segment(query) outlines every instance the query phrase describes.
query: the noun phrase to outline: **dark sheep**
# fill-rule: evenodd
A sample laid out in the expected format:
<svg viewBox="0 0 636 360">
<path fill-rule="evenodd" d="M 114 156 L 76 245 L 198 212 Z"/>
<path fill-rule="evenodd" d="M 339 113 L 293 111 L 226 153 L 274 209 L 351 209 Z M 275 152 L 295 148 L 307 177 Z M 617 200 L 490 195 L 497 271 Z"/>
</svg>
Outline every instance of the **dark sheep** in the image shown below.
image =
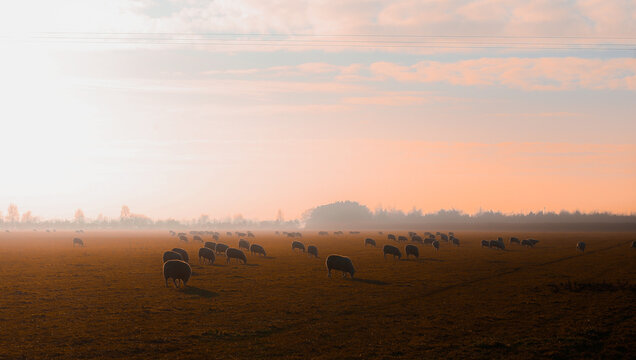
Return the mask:
<svg viewBox="0 0 636 360">
<path fill-rule="evenodd" d="M 436 251 L 438 251 L 440 246 L 440 245 L 439 241 L 435 240 L 431 243 L 431 244 Z"/>
<path fill-rule="evenodd" d="M 293 241 L 291 246 L 292 250 L 296 249 L 303 250 L 301 251 L 305 252 L 305 248 L 304 244 L 298 241 Z"/>
<path fill-rule="evenodd" d="M 368 245 L 375 247 L 376 247 L 376 243 L 373 239 L 369 238 L 367 238 L 364 243 L 365 247 Z"/>
<path fill-rule="evenodd" d="M 202 238 L 198 235 L 194 235 L 196 236 L 193 236 L 193 241 L 196 241 L 203 242 Z"/>
<path fill-rule="evenodd" d="M 393 234 L 388 234 L 387 237 L 388 240 L 392 240 L 395 241 L 396 239 L 395 235 Z"/>
<path fill-rule="evenodd" d="M 226 236 L 232 236 L 233 235 L 232 232 L 226 232 Z"/>
<path fill-rule="evenodd" d="M 252 232 L 248 231 L 247 236 L 247 237 L 251 237 L 254 238 L 255 236 Z"/>
<path fill-rule="evenodd" d="M 346 277 L 346 274 L 349 273 L 352 279 L 354 276 L 355 270 L 350 258 L 344 256 L 338 255 L 333 254 L 328 256 L 326 260 L 326 266 L 328 270 L 328 277 L 331 277 L 331 270 L 343 271 L 343 277 Z"/>
<path fill-rule="evenodd" d="M 490 244 L 488 240 L 482 240 L 481 242 L 481 246 L 484 247 L 488 247 L 489 249 L 490 245 Z"/>
<path fill-rule="evenodd" d="M 583 242 L 578 242 L 576 246 L 576 249 L 582 252 L 584 252 L 586 247 L 586 244 Z"/>
<path fill-rule="evenodd" d="M 181 254 L 182 258 L 183 261 L 188 262 L 189 262 L 189 258 L 188 254 L 184 249 L 178 248 L 173 248 L 172 251 L 176 252 L 180 254 Z"/>
<path fill-rule="evenodd" d="M 318 252 L 317 247 L 313 245 L 309 245 L 307 248 L 307 251 L 308 255 L 312 255 L 316 258 L 318 258 Z"/>
<path fill-rule="evenodd" d="M 164 263 L 169 260 L 183 260 L 182 256 L 178 253 L 173 251 L 165 251 L 163 255 L 163 261 Z"/>
<path fill-rule="evenodd" d="M 218 234 L 214 234 L 212 237 L 214 241 L 219 241 L 220 238 Z"/>
<path fill-rule="evenodd" d="M 206 242 L 205 241 L 204 247 L 214 250 L 216 250 L 216 245 L 218 245 L 214 242 L 208 242 L 210 241 Z"/>
<path fill-rule="evenodd" d="M 428 237 L 430 238 L 427 238 L 423 240 L 423 244 L 427 245 L 432 244 L 435 240 L 435 239 Z"/>
<path fill-rule="evenodd" d="M 186 235 L 179 235 L 179 240 L 187 243 L 188 241 L 188 237 L 187 239 Z"/>
<path fill-rule="evenodd" d="M 250 245 L 248 241 L 244 239 L 240 239 L 238 245 L 239 243 L 239 249 L 244 249 L 249 251 L 250 247 Z"/>
<path fill-rule="evenodd" d="M 225 254 L 226 250 L 230 247 L 228 245 L 220 243 L 217 243 L 215 250 L 217 254 Z"/>
<path fill-rule="evenodd" d="M 254 253 L 264 256 L 266 256 L 266 253 L 264 249 L 261 245 L 253 244 L 252 244 L 249 249 L 252 254 L 256 254 Z"/>
<path fill-rule="evenodd" d="M 511 244 L 513 243 L 520 244 L 520 240 L 519 239 L 515 237 L 511 237 L 509 243 Z"/>
<path fill-rule="evenodd" d="M 325 231 L 321 231 L 317 234 L 320 236 L 327 236 L 328 234 L 329 233 Z"/>
<path fill-rule="evenodd" d="M 449 240 L 449 238 L 447 234 L 439 234 L 439 235 L 443 241 L 448 242 Z"/>
<path fill-rule="evenodd" d="M 525 247 L 533 247 L 534 245 L 530 240 L 526 239 L 525 239 L 521 241 L 521 245 Z"/>
<path fill-rule="evenodd" d="M 540 240 L 532 239 L 528 239 L 528 241 L 532 243 L 532 246 L 536 245 L 539 241 Z"/>
<path fill-rule="evenodd" d="M 634 241 L 632 241 L 631 246 L 631 248 L 636 248 L 636 240 Z"/>
<path fill-rule="evenodd" d="M 454 237 L 453 236 L 452 243 L 452 244 L 459 247 L 460 244 L 459 239 L 458 239 Z"/>
<path fill-rule="evenodd" d="M 227 257 L 226 261 L 229 265 L 231 259 L 233 258 L 243 262 L 243 264 L 247 264 L 247 259 L 245 255 L 241 250 L 234 248 L 228 248 L 226 251 L 226 257 Z"/>
<path fill-rule="evenodd" d="M 421 236 L 417 235 L 414 235 L 411 239 L 412 242 L 414 242 L 418 243 L 423 244 L 423 240 Z"/>
<path fill-rule="evenodd" d="M 409 255 L 413 255 L 415 258 L 419 258 L 419 250 L 417 246 L 411 244 L 407 244 L 405 248 L 405 251 L 407 259 L 408 259 Z"/>
<path fill-rule="evenodd" d="M 505 246 L 503 242 L 504 241 L 491 240 L 490 243 L 490 247 L 493 248 L 504 250 L 505 250 Z"/>
<path fill-rule="evenodd" d="M 172 278 L 176 288 L 180 287 L 179 282 L 181 283 L 181 287 L 185 287 L 192 273 L 192 270 L 189 264 L 183 261 L 179 260 L 169 260 L 163 264 L 163 272 L 166 284 L 166 287 L 168 287 L 168 279 Z"/>
<path fill-rule="evenodd" d="M 398 236 L 398 237 L 397 241 L 400 242 L 404 242 L 408 241 L 407 237 L 403 236 Z"/>
<path fill-rule="evenodd" d="M 216 258 L 214 251 L 212 249 L 205 247 L 201 248 L 200 247 L 198 254 L 199 258 L 199 262 L 201 262 L 206 263 L 206 259 L 209 264 L 215 263 L 214 262 Z"/>
<path fill-rule="evenodd" d="M 383 255 L 386 260 L 386 255 L 389 254 L 394 256 L 394 260 L 397 256 L 398 259 L 401 259 L 401 254 L 400 250 L 396 247 L 391 245 L 384 245 L 383 250 Z"/>
<path fill-rule="evenodd" d="M 75 245 L 82 246 L 83 248 L 84 244 L 84 243 L 82 239 L 78 238 L 74 238 L 73 241 L 73 247 L 77 246 Z"/>
</svg>

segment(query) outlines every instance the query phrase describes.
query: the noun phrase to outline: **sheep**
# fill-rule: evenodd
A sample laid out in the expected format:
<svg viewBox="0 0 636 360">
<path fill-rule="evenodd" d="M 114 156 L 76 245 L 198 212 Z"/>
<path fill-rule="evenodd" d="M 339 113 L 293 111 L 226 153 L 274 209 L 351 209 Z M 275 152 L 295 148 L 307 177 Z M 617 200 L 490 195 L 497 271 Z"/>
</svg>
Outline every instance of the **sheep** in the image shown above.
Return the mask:
<svg viewBox="0 0 636 360">
<path fill-rule="evenodd" d="M 350 258 L 344 256 L 332 254 L 327 257 L 326 261 L 326 265 L 328 272 L 328 277 L 331 277 L 331 270 L 343 271 L 343 277 L 345 277 L 348 272 L 353 280 L 355 271 L 354 267 Z"/>
<path fill-rule="evenodd" d="M 343 235 L 344 234 L 343 231 L 336 231 L 335 230 L 334 235 Z"/>
<path fill-rule="evenodd" d="M 250 231 L 247 232 L 247 237 L 251 237 L 253 238 L 256 236 Z"/>
<path fill-rule="evenodd" d="M 383 250 L 383 255 L 386 260 L 386 255 L 389 254 L 394 256 L 394 260 L 397 256 L 398 259 L 401 259 L 401 254 L 400 250 L 396 247 L 391 245 L 384 245 Z"/>
<path fill-rule="evenodd" d="M 189 262 L 189 258 L 188 254 L 184 249 L 178 248 L 173 248 L 172 251 L 175 252 L 179 253 L 182 257 L 182 260 L 186 262 Z"/>
<path fill-rule="evenodd" d="M 481 246 L 484 247 L 490 247 L 490 244 L 488 240 L 482 240 L 481 242 Z"/>
<path fill-rule="evenodd" d="M 383 235 L 383 232 L 381 231 L 378 232 L 379 235 Z"/>
<path fill-rule="evenodd" d="M 634 240 L 633 242 L 632 240 L 631 247 L 632 248 L 636 248 L 636 240 Z"/>
<path fill-rule="evenodd" d="M 320 236 L 327 236 L 328 234 L 328 232 L 326 231 L 321 231 L 317 234 Z"/>
<path fill-rule="evenodd" d="M 450 236 L 454 236 L 455 235 L 454 232 L 448 232 L 449 237 Z"/>
<path fill-rule="evenodd" d="M 405 242 L 409 240 L 404 236 L 398 236 L 398 237 L 397 241 L 400 242 Z"/>
<path fill-rule="evenodd" d="M 372 238 L 367 238 L 366 240 L 365 238 L 364 246 L 366 247 L 368 245 L 375 247 L 376 247 L 376 243 L 375 240 L 371 239 Z"/>
<path fill-rule="evenodd" d="M 220 238 L 218 234 L 215 233 L 212 237 L 214 241 L 219 241 Z"/>
<path fill-rule="evenodd" d="M 414 236 L 418 234 L 415 232 L 409 231 L 408 234 L 408 236 L 412 238 Z"/>
<path fill-rule="evenodd" d="M 166 284 L 166 287 L 169 287 L 168 282 L 169 277 L 173 280 L 175 287 L 179 288 L 179 280 L 181 284 L 181 287 L 185 287 L 192 273 L 192 269 L 188 263 L 180 260 L 169 260 L 164 263 L 163 268 L 163 272 Z"/>
<path fill-rule="evenodd" d="M 78 238 L 74 238 L 73 241 L 73 247 L 77 246 L 75 245 L 82 246 L 83 248 L 84 244 L 84 243 L 82 239 Z"/>
<path fill-rule="evenodd" d="M 421 236 L 417 235 L 414 235 L 411 239 L 412 242 L 414 242 L 418 243 L 423 244 L 423 240 Z"/>
<path fill-rule="evenodd" d="M 244 249 L 249 251 L 250 247 L 250 245 L 248 241 L 244 239 L 240 239 L 239 242 L 239 249 Z"/>
<path fill-rule="evenodd" d="M 302 250 L 303 254 L 305 252 L 305 248 L 304 244 L 298 241 L 293 241 L 291 246 L 292 250 L 297 249 Z"/>
<path fill-rule="evenodd" d="M 505 246 L 503 242 L 498 241 L 494 240 L 491 240 L 490 242 L 490 246 L 491 248 L 495 248 L 503 250 L 505 250 Z"/>
<path fill-rule="evenodd" d="M 458 247 L 459 247 L 460 244 L 459 239 L 458 239 L 454 237 L 453 236 L 452 243 L 452 244 Z"/>
<path fill-rule="evenodd" d="M 584 252 L 586 247 L 586 244 L 583 242 L 578 242 L 576 246 L 576 249 L 582 252 Z"/>
<path fill-rule="evenodd" d="M 358 231 L 349 231 L 350 234 L 360 234 L 360 232 Z"/>
<path fill-rule="evenodd" d="M 232 232 L 226 232 L 226 236 L 230 236 L 231 237 L 233 235 Z"/>
<path fill-rule="evenodd" d="M 525 247 L 533 247 L 534 245 L 530 240 L 526 239 L 525 239 L 521 241 L 521 245 Z"/>
<path fill-rule="evenodd" d="M 198 254 L 199 258 L 199 262 L 202 262 L 202 258 L 204 263 L 207 260 L 209 264 L 215 263 L 214 262 L 216 257 L 214 252 L 215 251 L 211 249 L 206 247 L 202 247 L 204 248 L 200 248 Z"/>
<path fill-rule="evenodd" d="M 510 244 L 515 243 L 520 244 L 520 240 L 519 239 L 515 237 L 511 237 L 509 242 Z"/>
<path fill-rule="evenodd" d="M 182 232 L 180 232 L 176 235 L 181 236 L 186 236 L 186 233 Z"/>
<path fill-rule="evenodd" d="M 408 259 L 409 255 L 413 255 L 415 258 L 419 258 L 419 250 L 417 246 L 411 244 L 407 244 L 405 248 L 405 251 L 407 259 Z"/>
<path fill-rule="evenodd" d="M 393 234 L 388 234 L 387 237 L 388 240 L 392 240 L 395 241 L 396 239 L 395 235 Z"/>
<path fill-rule="evenodd" d="M 431 244 L 436 251 L 440 250 L 439 249 L 440 244 L 439 241 L 436 240 L 431 243 Z"/>
<path fill-rule="evenodd" d="M 427 238 L 423 240 L 423 244 L 427 245 L 432 244 L 435 240 L 435 239 L 428 237 L 430 238 Z"/>
<path fill-rule="evenodd" d="M 252 244 L 249 249 L 249 251 L 253 254 L 255 253 L 263 256 L 267 256 L 266 253 L 266 252 L 262 246 L 261 245 L 253 244 Z"/>
<path fill-rule="evenodd" d="M 182 241 L 186 243 L 188 242 L 188 238 L 184 235 L 179 235 L 179 237 L 178 237 L 180 241 Z"/>
<path fill-rule="evenodd" d="M 446 242 L 450 241 L 449 240 L 449 238 L 447 234 L 439 234 L 439 235 L 441 239 L 442 240 Z"/>
<path fill-rule="evenodd" d="M 234 248 L 228 248 L 226 251 L 226 257 L 227 257 L 226 261 L 229 265 L 231 259 L 233 258 L 242 261 L 244 265 L 245 264 L 247 263 L 247 259 L 245 255 L 241 250 Z"/>
<path fill-rule="evenodd" d="M 193 237 L 193 241 L 196 241 L 203 242 L 202 238 L 198 235 L 194 235 Z"/>
<path fill-rule="evenodd" d="M 307 248 L 307 251 L 308 255 L 312 255 L 316 258 L 318 258 L 318 252 L 317 247 L 313 245 L 309 245 Z"/>
<path fill-rule="evenodd" d="M 205 241 L 204 247 L 214 250 L 216 250 L 216 245 L 218 245 L 214 242 L 208 242 L 210 241 L 206 242 Z"/>
<path fill-rule="evenodd" d="M 225 254 L 226 250 L 230 247 L 228 245 L 220 243 L 217 243 L 215 250 L 217 254 Z"/>
<path fill-rule="evenodd" d="M 535 244 L 536 245 L 539 241 L 540 240 L 532 239 L 528 239 L 528 241 L 532 244 L 533 248 Z"/>
<path fill-rule="evenodd" d="M 165 251 L 163 255 L 163 261 L 164 263 L 169 260 L 183 260 L 182 256 L 178 252 L 170 251 Z"/>
</svg>

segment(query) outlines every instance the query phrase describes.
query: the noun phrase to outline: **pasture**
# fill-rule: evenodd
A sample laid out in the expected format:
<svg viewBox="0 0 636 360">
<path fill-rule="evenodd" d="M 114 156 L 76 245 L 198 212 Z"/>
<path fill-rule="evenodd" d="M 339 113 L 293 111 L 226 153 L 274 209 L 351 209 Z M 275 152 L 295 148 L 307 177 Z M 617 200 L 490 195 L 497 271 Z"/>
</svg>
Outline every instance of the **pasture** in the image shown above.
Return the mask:
<svg viewBox="0 0 636 360">
<path fill-rule="evenodd" d="M 164 231 L 86 231 L 82 234 L 59 230 L 55 233 L 24 231 L 0 232 L 0 359 L 171 358 L 262 359 L 268 358 L 295 359 L 548 358 L 624 358 L 636 356 L 634 345 L 636 337 L 636 249 L 629 248 L 636 234 L 616 233 L 507 233 L 455 232 L 462 245 L 458 247 L 442 242 L 438 253 L 429 245 L 419 245 L 419 259 L 405 259 L 404 244 L 389 240 L 375 232 L 321 236 L 316 232 L 303 231 L 303 237 L 294 239 L 318 248 L 319 259 L 290 248 L 293 239 L 269 232 L 258 232 L 248 241 L 264 246 L 267 257 L 247 253 L 247 264 L 226 264 L 224 255 L 217 256 L 214 265 L 200 265 L 197 255 L 201 242 L 184 243 Z M 162 253 L 177 246 L 188 250 L 193 273 L 185 289 L 166 288 L 162 273 Z M 329 253 L 350 256 L 356 269 L 355 279 L 343 278 L 338 271 L 328 278 L 324 260 Z M 506 251 L 481 247 L 481 240 L 501 236 L 540 239 L 534 249 L 506 243 Z M 382 245 L 391 243 L 402 249 L 402 260 L 382 259 Z M 238 236 L 228 237 L 223 230 L 219 242 L 238 248 Z M 584 253 L 575 250 L 578 240 L 588 244 Z M 72 238 L 80 237 L 86 245 L 73 247 Z M 377 247 L 364 246 L 365 238 L 375 239 Z M 392 233 L 406 236 L 406 231 Z"/>
</svg>

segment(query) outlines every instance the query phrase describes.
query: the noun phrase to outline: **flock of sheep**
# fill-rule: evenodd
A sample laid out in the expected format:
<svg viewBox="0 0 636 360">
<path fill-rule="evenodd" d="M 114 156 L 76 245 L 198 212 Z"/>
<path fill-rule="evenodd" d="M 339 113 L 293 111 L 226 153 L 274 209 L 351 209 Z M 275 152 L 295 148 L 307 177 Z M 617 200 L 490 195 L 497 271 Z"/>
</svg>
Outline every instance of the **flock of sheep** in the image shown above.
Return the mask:
<svg viewBox="0 0 636 360">
<path fill-rule="evenodd" d="M 253 255 L 268 256 L 262 245 L 251 243 L 247 240 L 240 237 L 237 249 L 219 242 L 220 233 L 212 231 L 191 231 L 192 240 L 204 243 L 198 252 L 199 262 L 206 264 L 214 264 L 217 255 L 224 254 L 228 264 L 233 259 L 246 264 L 247 258 L 243 250 L 249 251 Z M 170 278 L 176 287 L 184 287 L 190 279 L 192 272 L 187 251 L 181 248 L 176 247 L 163 253 L 163 272 L 166 285 L 168 287 Z M 435 234 L 426 232 L 421 236 L 414 232 L 409 232 L 408 236 L 388 234 L 387 240 L 399 243 L 411 241 L 411 244 L 406 244 L 404 248 L 407 260 L 410 256 L 419 259 L 419 248 L 414 244 L 431 245 L 435 251 L 439 250 L 440 240 L 459 247 L 460 242 L 453 232 L 443 233 L 439 232 Z M 329 278 L 332 270 L 343 272 L 343 276 L 350 275 L 352 279 L 355 273 L 355 269 L 350 258 L 340 255 L 332 254 L 327 257 L 325 262 Z M 313 245 L 306 246 L 301 242 L 293 239 L 290 249 L 305 252 L 318 258 L 318 248 Z M 390 254 L 395 259 L 402 259 L 402 252 L 396 245 L 386 244 L 382 248 L 383 258 Z M 498 237 L 497 240 L 481 240 L 481 246 L 493 249 L 505 250 L 505 244 L 502 237 Z M 540 241 L 533 239 L 527 239 L 521 240 L 516 237 L 511 237 L 508 242 L 509 245 L 516 244 L 526 247 L 533 247 Z M 184 242 L 189 242 L 187 233 L 170 231 L 170 235 Z M 376 240 L 367 237 L 364 241 L 364 247 L 370 246 L 377 247 Z M 295 238 L 303 237 L 300 232 L 282 232 L 284 236 Z M 236 236 L 255 238 L 255 234 L 249 231 L 245 233 L 236 231 Z M 76 236 L 73 240 L 73 246 L 84 246 L 84 241 Z M 578 242 L 575 248 L 579 251 L 584 252 L 586 248 L 585 242 Z M 202 235 L 211 236 L 214 241 L 203 241 Z M 317 235 L 326 236 L 330 234 L 325 231 L 320 231 Z M 343 231 L 334 231 L 333 235 L 344 235 Z M 636 241 L 632 241 L 631 247 L 636 249 Z M 226 232 L 226 236 L 232 236 L 233 232 Z M 359 232 L 350 231 L 351 234 L 359 234 Z M 378 232 L 381 236 L 384 232 Z M 281 235 L 277 230 L 276 234 Z"/>
</svg>

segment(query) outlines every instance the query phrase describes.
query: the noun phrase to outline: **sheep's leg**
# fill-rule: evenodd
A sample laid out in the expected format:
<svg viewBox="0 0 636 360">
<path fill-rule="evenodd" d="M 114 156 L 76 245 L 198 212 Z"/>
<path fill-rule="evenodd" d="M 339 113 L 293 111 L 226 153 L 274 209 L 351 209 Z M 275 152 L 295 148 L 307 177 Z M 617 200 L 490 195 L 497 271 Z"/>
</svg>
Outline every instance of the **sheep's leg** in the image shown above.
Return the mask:
<svg viewBox="0 0 636 360">
<path fill-rule="evenodd" d="M 331 269 L 328 269 L 328 277 L 331 278 Z"/>
</svg>

